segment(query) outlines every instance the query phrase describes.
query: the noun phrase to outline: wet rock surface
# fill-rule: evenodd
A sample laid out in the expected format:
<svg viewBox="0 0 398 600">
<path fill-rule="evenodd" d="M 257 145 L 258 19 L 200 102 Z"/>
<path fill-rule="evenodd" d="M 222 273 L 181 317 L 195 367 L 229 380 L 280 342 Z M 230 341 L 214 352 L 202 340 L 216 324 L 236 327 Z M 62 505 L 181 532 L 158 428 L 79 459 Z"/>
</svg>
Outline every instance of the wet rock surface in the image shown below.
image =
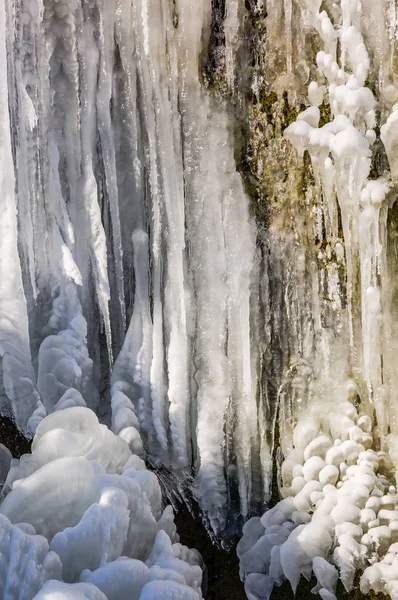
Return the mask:
<svg viewBox="0 0 398 600">
<path fill-rule="evenodd" d="M 22 454 L 29 453 L 31 448 L 31 441 L 25 438 L 23 434 L 18 429 L 15 424 L 10 418 L 1 415 L 0 420 L 0 444 L 2 444 L 8 448 L 14 458 L 19 458 Z"/>
<path fill-rule="evenodd" d="M 204 526 L 200 516 L 193 516 L 185 506 L 181 506 L 179 512 L 175 515 L 175 520 L 180 538 L 182 544 L 189 544 L 200 552 L 207 567 L 207 589 L 206 600 L 246 600 L 243 583 L 241 581 L 239 575 L 239 564 L 234 545 L 230 551 L 225 550 L 212 542 Z"/>
</svg>

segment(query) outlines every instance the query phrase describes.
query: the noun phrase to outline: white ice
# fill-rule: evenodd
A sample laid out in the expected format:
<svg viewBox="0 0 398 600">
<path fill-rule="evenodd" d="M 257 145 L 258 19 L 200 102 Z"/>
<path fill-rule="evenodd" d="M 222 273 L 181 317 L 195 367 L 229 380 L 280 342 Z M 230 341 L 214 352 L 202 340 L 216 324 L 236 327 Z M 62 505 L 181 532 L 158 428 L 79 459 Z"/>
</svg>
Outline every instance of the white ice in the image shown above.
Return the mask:
<svg viewBox="0 0 398 600">
<path fill-rule="evenodd" d="M 95 414 L 86 407 L 72 407 L 54 412 L 40 422 L 32 446 L 32 454 L 22 456 L 20 460 L 13 459 L 3 491 L 6 496 L 0 506 L 0 536 L 3 550 L 0 562 L 0 593 L 4 600 L 31 600 L 35 598 L 88 598 L 96 600 L 131 598 L 141 600 L 153 592 L 158 598 L 201 599 L 202 561 L 198 554 L 179 544 L 171 507 L 163 508 L 161 491 L 156 476 L 148 471 L 140 457 L 131 454 L 128 444 L 99 422 Z"/>
<path fill-rule="evenodd" d="M 238 486 L 241 514 L 247 515 L 252 494 L 259 498 L 268 485 L 270 449 L 261 439 L 264 426 L 258 418 L 257 373 L 258 350 L 251 342 L 256 333 L 255 306 L 258 300 L 255 236 L 250 204 L 235 164 L 234 122 L 228 110 L 215 102 L 200 75 L 203 48 L 210 31 L 212 3 L 206 0 L 197 5 L 181 0 L 177 7 L 164 0 L 159 5 L 140 0 L 132 4 L 123 0 L 93 0 L 92 11 L 80 0 L 45 3 L 20 0 L 0 4 L 0 65 L 5 76 L 0 92 L 2 118 L 0 126 L 1 184 L 0 301 L 1 412 L 13 413 L 19 427 L 32 434 L 45 415 L 70 406 L 104 407 L 111 396 L 112 414 L 106 416 L 115 432 L 143 457 L 145 448 L 153 463 L 174 469 L 182 487 L 190 483 L 193 469 L 197 475 L 193 489 L 211 527 L 221 533 L 227 522 L 229 485 Z M 227 8 L 228 84 L 234 87 L 235 51 L 239 43 L 241 11 L 238 1 Z M 226 456 L 219 449 L 233 433 L 234 444 Z M 259 478 L 256 460 L 262 443 Z"/>
<path fill-rule="evenodd" d="M 299 420 L 294 433 L 294 447 L 286 458 L 288 464 L 294 463 L 294 468 L 282 469 L 284 484 L 282 491 L 285 498 L 261 517 L 252 519 L 245 525 L 242 538 L 238 545 L 241 575 L 244 580 L 247 596 L 256 600 L 269 597 L 273 587 L 287 579 L 295 592 L 301 576 L 310 579 L 312 575 L 318 580 L 313 592 L 331 600 L 335 597 L 337 579 L 340 578 L 347 591 L 352 589 L 356 572 L 365 569 L 361 582 L 361 588 L 366 593 L 371 589 L 376 591 L 385 590 L 380 582 L 387 581 L 388 557 L 393 551 L 398 532 L 391 524 L 397 521 L 398 496 L 394 487 L 382 472 L 388 458 L 384 452 L 366 449 L 360 442 L 373 436 L 369 432 L 369 415 L 357 413 L 352 404 L 338 403 L 319 404 L 312 404 Z M 315 446 L 320 454 L 311 454 Z M 380 562 L 379 556 L 388 556 Z"/>
</svg>

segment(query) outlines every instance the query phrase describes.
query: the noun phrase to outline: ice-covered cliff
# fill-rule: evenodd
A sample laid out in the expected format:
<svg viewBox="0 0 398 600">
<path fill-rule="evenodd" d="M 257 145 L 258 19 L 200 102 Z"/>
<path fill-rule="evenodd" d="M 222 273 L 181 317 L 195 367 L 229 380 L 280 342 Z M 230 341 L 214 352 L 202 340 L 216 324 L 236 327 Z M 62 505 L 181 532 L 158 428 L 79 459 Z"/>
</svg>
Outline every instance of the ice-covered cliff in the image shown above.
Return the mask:
<svg viewBox="0 0 398 600">
<path fill-rule="evenodd" d="M 396 255 L 397 136 L 396 9 L 394 2 L 287 0 L 258 7 L 252 26 L 257 35 L 252 92 L 255 100 L 249 111 L 250 151 L 243 167 L 260 201 L 266 205 L 267 228 L 261 236 L 268 253 L 265 260 L 271 300 L 279 297 L 278 317 L 270 317 L 270 332 L 279 345 L 271 345 L 271 354 L 280 348 L 281 362 L 272 373 L 279 383 L 274 410 L 277 427 L 273 429 L 279 488 L 283 500 L 270 511 L 246 524 L 238 551 L 248 598 L 268 597 L 273 587 L 288 579 L 294 592 L 301 577 L 317 580 L 313 591 L 328 600 L 334 599 L 338 577 L 350 593 L 357 572 L 364 572 L 359 582 L 362 593 L 381 592 L 397 597 L 396 524 L 398 501 L 395 483 L 397 430 L 396 413 L 396 346 L 397 342 Z"/>
<path fill-rule="evenodd" d="M 173 484 L 194 494 L 210 528 L 220 537 L 238 529 L 247 516 L 283 494 L 284 502 L 272 515 L 247 526 L 239 551 L 248 593 L 257 599 L 258 585 L 269 588 L 286 577 L 295 587 L 298 575 L 315 573 L 324 598 L 334 593 L 335 573 L 323 561 L 334 561 L 348 590 L 354 569 L 383 564 L 364 575 L 363 588 L 393 592 L 380 581 L 396 581 L 386 565 L 394 564 L 395 517 L 384 513 L 398 508 L 390 497 L 384 502 L 371 499 L 395 495 L 397 411 L 398 288 L 396 284 L 398 141 L 397 18 L 395 0 L 227 0 L 0 0 L 0 153 L 0 303 L 0 412 L 13 414 L 20 429 L 33 435 L 47 415 L 79 407 L 92 409 L 132 453 L 173 474 Z M 311 546 L 318 516 L 327 508 L 336 517 L 324 524 L 328 547 Z M 354 498 L 350 517 L 336 509 L 357 484 L 362 491 Z M 341 542 L 343 523 L 356 525 Z M 285 566 L 283 556 L 299 557 Z M 261 558 L 251 564 L 253 552 Z"/>
</svg>

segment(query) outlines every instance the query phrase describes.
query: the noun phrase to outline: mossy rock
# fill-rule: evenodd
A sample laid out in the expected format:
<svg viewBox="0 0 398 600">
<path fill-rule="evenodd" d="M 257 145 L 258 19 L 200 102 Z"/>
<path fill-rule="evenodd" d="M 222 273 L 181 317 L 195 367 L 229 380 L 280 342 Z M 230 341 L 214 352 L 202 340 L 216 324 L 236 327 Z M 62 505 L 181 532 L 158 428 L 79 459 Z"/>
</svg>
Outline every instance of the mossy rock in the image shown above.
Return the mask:
<svg viewBox="0 0 398 600">
<path fill-rule="evenodd" d="M 282 114 L 281 133 L 291 124 L 297 120 L 298 115 L 306 109 L 306 105 L 302 104 L 301 103 L 299 109 L 289 103 L 288 96 L 288 91 L 284 91 L 282 96 L 283 102 L 282 110 Z"/>
<path fill-rule="evenodd" d="M 320 116 L 319 127 L 323 127 L 323 126 L 331 121 L 332 117 L 330 104 L 323 102 L 322 103 L 319 107 L 320 112 Z"/>
</svg>

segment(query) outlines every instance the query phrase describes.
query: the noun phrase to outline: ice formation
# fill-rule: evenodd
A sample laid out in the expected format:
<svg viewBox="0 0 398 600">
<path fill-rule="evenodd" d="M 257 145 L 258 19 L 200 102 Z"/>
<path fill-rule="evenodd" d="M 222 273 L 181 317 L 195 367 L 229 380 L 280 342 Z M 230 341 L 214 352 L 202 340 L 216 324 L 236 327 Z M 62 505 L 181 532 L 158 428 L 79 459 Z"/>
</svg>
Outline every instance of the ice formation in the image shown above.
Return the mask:
<svg viewBox="0 0 398 600">
<path fill-rule="evenodd" d="M 161 491 L 156 476 L 147 470 L 142 459 L 131 453 L 127 442 L 99 423 L 95 413 L 85 406 L 73 406 L 52 413 L 40 422 L 33 442 L 32 453 L 13 460 L 2 490 L 4 498 L 0 506 L 0 530 L 1 558 L 0 595 L 5 600 L 24 600 L 53 598 L 88 598 L 92 600 L 122 600 L 167 599 L 197 600 L 201 599 L 202 563 L 199 553 L 180 544 L 171 507 L 163 508 Z"/>
<path fill-rule="evenodd" d="M 194 491 L 209 525 L 219 534 L 227 527 L 230 486 L 237 487 L 240 500 L 233 513 L 247 516 L 252 499 L 260 500 L 267 488 L 269 453 L 264 450 L 259 472 L 256 458 L 261 444 L 257 397 L 257 350 L 251 343 L 257 274 L 254 224 L 249 214 L 249 202 L 235 164 L 233 122 L 224 106 L 201 83 L 201 54 L 209 42 L 212 1 L 181 0 L 177 3 L 116 0 L 2 0 L 0 8 L 0 62 L 4 76 L 1 91 L 2 213 L 1 224 L 1 410 L 13 414 L 19 427 L 32 434 L 43 416 L 66 406 L 84 406 L 101 411 L 107 421 L 135 452 L 146 450 L 152 462 L 172 469 L 183 487 L 195 477 Z M 231 12 L 229 22 L 231 44 L 237 43 L 238 13 Z M 111 399 L 112 414 L 104 415 Z"/>
<path fill-rule="evenodd" d="M 182 0 L 0 0 L 0 166 L 0 412 L 12 415 L 21 430 L 35 436 L 32 451 L 18 462 L 0 445 L 1 537 L 22 552 L 4 554 L 6 568 L 1 571 L 5 597 L 125 598 L 201 598 L 199 557 L 178 544 L 170 508 L 164 510 L 157 478 L 144 468 L 143 459 L 172 473 L 177 493 L 190 486 L 208 526 L 220 537 L 236 530 L 252 511 L 269 500 L 273 468 L 278 466 L 282 501 L 261 517 L 247 521 L 239 548 L 241 571 L 250 600 L 266 597 L 286 578 L 295 590 L 301 575 L 317 579 L 314 591 L 327 600 L 333 600 L 338 576 L 349 590 L 356 572 L 362 572 L 361 588 L 398 596 L 395 550 L 398 518 L 394 473 L 398 460 L 397 286 L 396 281 L 397 231 L 394 203 L 398 178 L 398 89 L 396 67 L 397 14 L 392 0 L 232 0 L 225 2 Z M 256 192 L 250 204 L 237 163 L 242 171 L 254 164 Z M 252 214 L 263 201 L 263 213 L 256 226 Z"/>
<path fill-rule="evenodd" d="M 316 238 L 321 241 L 318 260 L 324 271 L 313 279 L 316 293 L 313 297 L 314 337 L 307 331 L 301 349 L 311 348 L 312 355 L 322 357 L 319 363 L 315 360 L 309 376 L 301 377 L 296 365 L 291 386 L 282 384 L 279 397 L 281 451 L 284 457 L 280 470 L 280 490 L 283 499 L 259 518 L 250 519 L 243 528 L 243 536 L 238 546 L 241 574 L 249 600 L 268 599 L 273 588 L 287 580 L 295 593 L 301 576 L 317 582 L 312 592 L 328 600 L 336 599 L 336 585 L 339 577 L 347 592 L 353 589 L 355 575 L 361 573 L 360 588 L 363 593 L 380 592 L 398 598 L 396 550 L 398 538 L 398 498 L 395 481 L 397 436 L 395 414 L 395 377 L 391 360 L 391 288 L 387 249 L 387 216 L 395 198 L 397 123 L 396 89 L 388 81 L 388 64 L 383 63 L 394 40 L 387 27 L 390 17 L 395 28 L 395 15 L 388 11 L 387 3 L 380 2 L 381 11 L 373 13 L 374 3 L 341 0 L 333 3 L 306 0 L 300 13 L 305 31 L 317 31 L 320 48 L 316 56 L 315 79 L 307 84 L 307 108 L 299 112 L 297 119 L 285 129 L 284 136 L 294 147 L 300 156 L 309 158 L 314 177 L 312 193 L 319 193 L 320 202 L 313 209 Z M 375 178 L 372 167 L 375 156 L 385 151 L 388 160 L 383 173 Z M 323 289 L 334 315 L 333 325 L 319 295 Z M 377 64 L 380 68 L 376 86 L 370 82 Z M 326 105 L 330 110 L 330 117 L 320 123 Z M 304 255 L 302 273 L 307 269 L 315 274 L 313 263 L 306 267 Z M 345 281 L 339 273 L 342 266 L 345 273 Z M 376 131 L 381 124 L 379 139 Z"/>
<path fill-rule="evenodd" d="M 288 580 L 295 593 L 301 576 L 310 580 L 313 574 L 317 582 L 313 591 L 330 600 L 334 599 L 338 577 L 348 592 L 352 589 L 356 572 L 364 570 L 360 583 L 361 591 L 386 591 L 383 564 L 388 564 L 398 539 L 397 518 L 398 497 L 394 481 L 394 468 L 392 459 L 386 451 L 374 450 L 373 425 L 370 414 L 359 412 L 349 400 L 345 402 L 315 402 L 301 415 L 293 435 L 293 446 L 282 465 L 281 474 L 283 485 L 281 489 L 283 499 L 260 518 L 254 517 L 246 523 L 237 549 L 240 560 L 241 575 L 245 582 L 246 592 L 250 600 L 268 597 L 274 586 Z M 258 591 L 259 580 L 267 586 L 267 593 Z"/>
</svg>

